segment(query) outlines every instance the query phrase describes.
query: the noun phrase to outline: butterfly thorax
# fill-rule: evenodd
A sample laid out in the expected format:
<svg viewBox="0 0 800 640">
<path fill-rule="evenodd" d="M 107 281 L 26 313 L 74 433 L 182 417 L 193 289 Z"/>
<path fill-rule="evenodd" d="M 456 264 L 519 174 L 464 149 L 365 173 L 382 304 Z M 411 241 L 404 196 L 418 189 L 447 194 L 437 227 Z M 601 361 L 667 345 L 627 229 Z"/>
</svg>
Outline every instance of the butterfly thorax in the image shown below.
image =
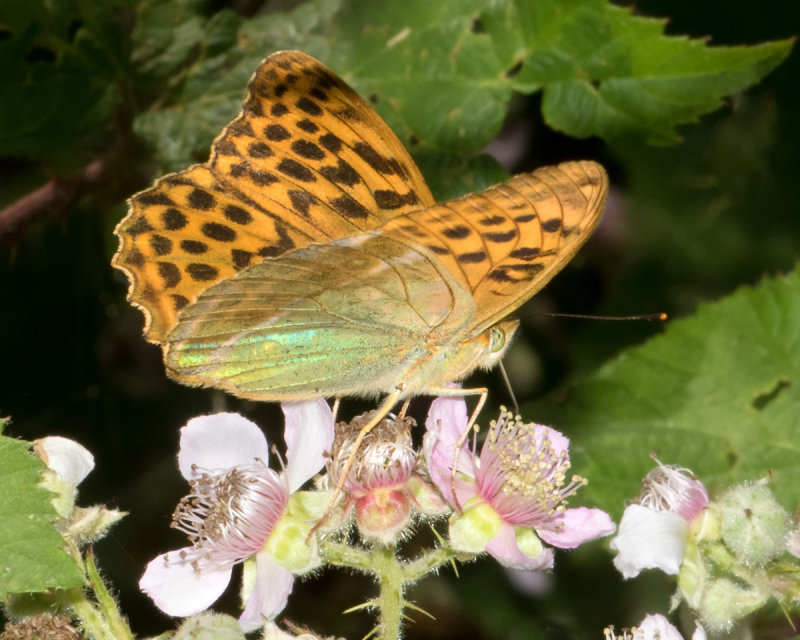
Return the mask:
<svg viewBox="0 0 800 640">
<path fill-rule="evenodd" d="M 403 379 L 399 382 L 407 395 L 424 395 L 451 382 L 460 382 L 476 369 L 488 370 L 495 366 L 502 358 L 510 344 L 520 321 L 516 320 L 504 320 L 470 338 L 447 342 L 437 342 L 434 332 L 428 342 L 428 354 L 426 358 L 418 359 L 412 368 L 404 372 Z"/>
</svg>

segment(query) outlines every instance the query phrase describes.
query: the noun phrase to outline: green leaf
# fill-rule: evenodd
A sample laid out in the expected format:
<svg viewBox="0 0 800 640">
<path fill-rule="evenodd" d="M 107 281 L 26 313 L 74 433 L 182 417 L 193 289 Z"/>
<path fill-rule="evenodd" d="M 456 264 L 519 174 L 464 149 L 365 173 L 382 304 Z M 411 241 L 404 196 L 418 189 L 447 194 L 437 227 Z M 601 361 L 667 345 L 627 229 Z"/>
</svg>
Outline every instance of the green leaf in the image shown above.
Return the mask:
<svg viewBox="0 0 800 640">
<path fill-rule="evenodd" d="M 549 125 L 576 137 L 643 138 L 659 143 L 678 141 L 677 127 L 721 106 L 721 98 L 756 82 L 789 55 L 790 40 L 750 47 L 709 48 L 704 41 L 663 35 L 665 21 L 638 17 L 604 0 L 513 0 L 489 5 L 478 0 L 409 0 L 403 3 L 365 3 L 342 0 L 315 0 L 285 14 L 269 14 L 241 22 L 238 35 L 208 48 L 210 24 L 186 6 L 159 0 L 142 17 L 139 33 L 153 33 L 149 49 L 137 47 L 137 61 L 154 72 L 177 69 L 181 59 L 192 63 L 175 77 L 163 107 L 140 117 L 136 130 L 156 146 L 165 139 L 173 142 L 161 162 L 172 169 L 206 157 L 209 149 L 199 141 L 210 140 L 238 112 L 247 79 L 264 56 L 279 49 L 298 48 L 319 58 L 371 102 L 404 143 L 420 154 L 434 151 L 467 154 L 481 149 L 499 132 L 513 91 L 529 93 L 544 91 L 543 112 Z"/>
<path fill-rule="evenodd" d="M 617 516 L 626 502 L 638 492 L 641 478 L 654 465 L 648 456 L 654 452 L 662 462 L 689 467 L 713 490 L 772 474 L 775 494 L 792 511 L 800 478 L 800 446 L 797 435 L 800 412 L 800 270 L 788 276 L 763 282 L 758 288 L 745 287 L 720 302 L 703 305 L 695 316 L 671 322 L 664 334 L 626 352 L 562 394 L 558 408 L 552 400 L 527 407 L 523 414 L 538 421 L 545 420 L 566 432 L 573 442 L 573 468 L 591 480 L 585 494 Z"/>
<path fill-rule="evenodd" d="M 0 599 L 5 600 L 10 593 L 37 593 L 52 589 L 64 589 L 79 586 L 84 583 L 83 575 L 75 560 L 65 552 L 63 540 L 53 526 L 58 516 L 50 502 L 53 495 L 37 486 L 46 467 L 40 460 L 28 452 L 30 444 L 0 435 L 0 554 L 3 570 L 0 574 Z"/>
<path fill-rule="evenodd" d="M 59 152 L 85 138 L 107 132 L 111 115 L 119 99 L 117 76 L 127 55 L 116 10 L 118 1 L 62 3 L 20 3 L 16 1 L 0 7 L 0 28 L 5 27 L 5 38 L 0 40 L 0 126 L 0 156 L 37 158 Z M 75 155 L 73 146 L 67 153 Z"/>
</svg>

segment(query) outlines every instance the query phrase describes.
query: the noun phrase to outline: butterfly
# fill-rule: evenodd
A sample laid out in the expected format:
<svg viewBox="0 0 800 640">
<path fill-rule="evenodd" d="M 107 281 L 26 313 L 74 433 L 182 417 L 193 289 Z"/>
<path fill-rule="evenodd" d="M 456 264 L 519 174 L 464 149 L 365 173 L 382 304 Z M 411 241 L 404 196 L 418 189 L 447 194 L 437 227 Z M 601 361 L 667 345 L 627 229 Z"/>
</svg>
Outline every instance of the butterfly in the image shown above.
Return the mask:
<svg viewBox="0 0 800 640">
<path fill-rule="evenodd" d="M 145 338 L 162 346 L 168 375 L 185 385 L 217 387 L 244 399 L 283 401 L 327 397 L 387 395 L 375 423 L 400 399 L 420 394 L 470 393 L 446 386 L 480 367 L 488 368 L 500 361 L 519 323 L 506 317 L 536 293 L 570 260 L 600 221 L 609 184 L 603 167 L 591 161 L 568 162 L 518 176 L 483 191 L 437 204 L 407 150 L 374 110 L 334 73 L 303 52 L 283 51 L 266 58 L 252 76 L 241 112 L 214 141 L 209 161 L 166 176 L 130 199 L 129 212 L 115 230 L 121 244 L 111 263 L 130 278 L 129 300 L 145 312 Z"/>
</svg>

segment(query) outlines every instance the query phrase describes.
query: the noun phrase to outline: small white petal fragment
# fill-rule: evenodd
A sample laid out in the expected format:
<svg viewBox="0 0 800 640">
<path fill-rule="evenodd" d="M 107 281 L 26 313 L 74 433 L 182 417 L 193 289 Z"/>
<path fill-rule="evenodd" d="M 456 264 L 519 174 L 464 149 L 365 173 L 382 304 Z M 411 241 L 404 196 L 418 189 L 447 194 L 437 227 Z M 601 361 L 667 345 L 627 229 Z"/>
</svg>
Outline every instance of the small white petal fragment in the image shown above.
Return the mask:
<svg viewBox="0 0 800 640">
<path fill-rule="evenodd" d="M 34 451 L 50 469 L 54 471 L 61 479 L 74 487 L 78 485 L 94 468 L 94 457 L 85 447 L 70 439 L 58 436 L 50 436 L 34 441 Z"/>
</svg>

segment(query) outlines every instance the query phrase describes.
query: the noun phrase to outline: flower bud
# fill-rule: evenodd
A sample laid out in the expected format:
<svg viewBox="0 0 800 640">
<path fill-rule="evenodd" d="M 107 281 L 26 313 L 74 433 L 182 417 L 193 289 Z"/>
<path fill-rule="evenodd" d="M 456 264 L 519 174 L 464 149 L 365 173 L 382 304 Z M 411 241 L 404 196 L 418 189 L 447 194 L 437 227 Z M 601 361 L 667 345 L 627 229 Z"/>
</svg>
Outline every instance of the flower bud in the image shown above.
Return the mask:
<svg viewBox="0 0 800 640">
<path fill-rule="evenodd" d="M 749 588 L 741 585 L 728 578 L 722 578 L 708 583 L 699 609 L 700 616 L 704 625 L 714 632 L 721 632 L 730 629 L 734 622 L 764 605 L 769 598 L 769 594 L 753 586 Z"/>
<path fill-rule="evenodd" d="M 785 551 L 786 537 L 791 523 L 789 513 L 777 502 L 769 488 L 762 482 L 736 486 L 724 494 L 717 503 L 721 516 L 721 532 L 722 540 L 741 562 L 750 567 L 762 566 Z"/>
</svg>

